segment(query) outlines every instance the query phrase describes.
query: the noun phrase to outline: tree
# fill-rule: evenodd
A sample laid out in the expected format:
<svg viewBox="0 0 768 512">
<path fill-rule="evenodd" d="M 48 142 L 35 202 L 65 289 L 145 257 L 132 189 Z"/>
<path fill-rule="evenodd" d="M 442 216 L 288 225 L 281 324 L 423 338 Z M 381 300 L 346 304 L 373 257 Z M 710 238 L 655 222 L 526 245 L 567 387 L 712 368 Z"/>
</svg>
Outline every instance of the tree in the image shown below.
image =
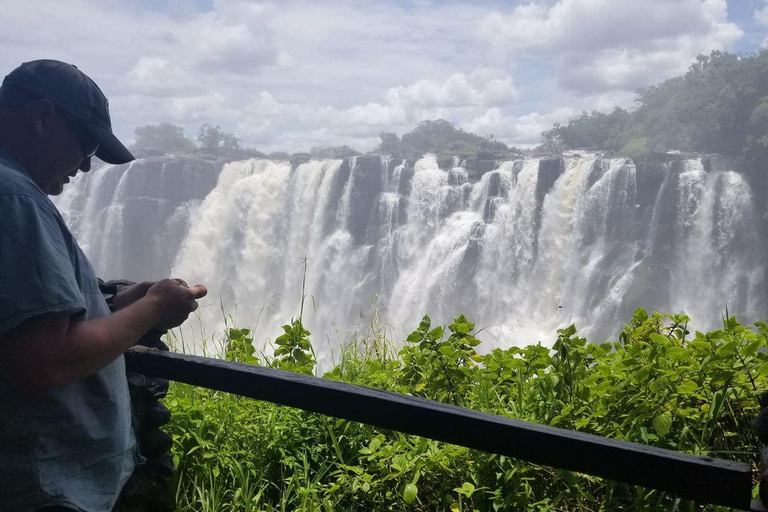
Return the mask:
<svg viewBox="0 0 768 512">
<path fill-rule="evenodd" d="M 631 111 L 616 109 L 610 114 L 584 112 L 564 125 L 557 125 L 542 134 L 542 144 L 549 146 L 560 140 L 566 148 L 589 148 L 618 151 L 622 153 L 635 155 L 675 150 L 717 153 L 758 157 L 768 145 L 768 49 L 755 54 L 742 56 L 714 50 L 710 55 L 699 55 L 686 74 L 638 91 L 637 107 Z"/>
<path fill-rule="evenodd" d="M 198 134 L 198 144 L 200 149 L 210 151 L 237 151 L 241 150 L 240 141 L 234 134 L 223 132 L 219 125 L 214 125 L 207 123 L 200 127 Z"/>
<path fill-rule="evenodd" d="M 376 151 L 381 154 L 385 154 L 395 156 L 400 156 L 402 153 L 402 146 L 400 142 L 400 138 L 394 133 L 383 132 L 379 134 L 381 141 Z"/>
<path fill-rule="evenodd" d="M 322 159 L 323 158 L 337 159 L 358 156 L 362 153 L 344 144 L 343 146 L 331 147 L 313 147 L 310 151 L 310 155 L 314 158 Z"/>
<path fill-rule="evenodd" d="M 508 147 L 500 141 L 493 141 L 458 128 L 452 123 L 444 119 L 422 121 L 412 131 L 405 133 L 399 140 L 395 133 L 380 133 L 381 142 L 377 152 L 397 156 L 415 156 L 426 153 L 441 153 L 459 155 L 475 155 L 480 151 L 508 151 Z"/>
<path fill-rule="evenodd" d="M 135 149 L 146 149 L 161 150 L 166 152 L 173 151 L 185 151 L 194 150 L 196 147 L 194 142 L 184 136 L 183 127 L 164 122 L 156 125 L 151 124 L 135 128 L 134 132 L 136 137 L 136 141 L 132 147 Z"/>
</svg>

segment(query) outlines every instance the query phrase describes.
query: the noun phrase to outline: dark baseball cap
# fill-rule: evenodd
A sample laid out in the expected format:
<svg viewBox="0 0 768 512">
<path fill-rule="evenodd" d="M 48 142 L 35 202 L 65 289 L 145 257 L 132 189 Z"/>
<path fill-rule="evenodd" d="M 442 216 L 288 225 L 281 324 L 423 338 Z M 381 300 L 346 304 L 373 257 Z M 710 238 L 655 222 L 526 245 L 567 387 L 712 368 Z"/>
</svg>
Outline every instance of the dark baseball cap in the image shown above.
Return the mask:
<svg viewBox="0 0 768 512">
<path fill-rule="evenodd" d="M 43 59 L 23 63 L 3 79 L 2 87 L 8 86 L 26 91 L 35 97 L 48 100 L 78 120 L 80 125 L 100 144 L 95 156 L 108 163 L 115 164 L 126 163 L 135 159 L 131 153 L 117 138 L 112 131 L 107 99 L 95 82 L 74 65 L 55 60 Z"/>
</svg>

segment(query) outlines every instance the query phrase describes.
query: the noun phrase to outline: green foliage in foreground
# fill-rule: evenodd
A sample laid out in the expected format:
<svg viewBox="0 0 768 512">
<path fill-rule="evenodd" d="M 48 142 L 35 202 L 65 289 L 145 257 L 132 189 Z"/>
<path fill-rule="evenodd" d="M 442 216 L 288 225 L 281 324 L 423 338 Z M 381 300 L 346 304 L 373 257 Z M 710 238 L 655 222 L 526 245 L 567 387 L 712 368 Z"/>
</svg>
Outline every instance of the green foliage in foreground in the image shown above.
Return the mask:
<svg viewBox="0 0 768 512">
<path fill-rule="evenodd" d="M 475 325 L 461 315 L 444 330 L 426 317 L 398 352 L 379 326 L 347 347 L 339 364 L 323 377 L 424 397 L 500 415 L 691 453 L 755 463 L 760 445 L 749 427 L 758 410 L 757 393 L 768 388 L 768 326 L 761 322 L 749 328 L 726 316 L 721 329 L 708 333 L 688 333 L 686 316 L 647 314 L 641 308 L 615 342 L 596 345 L 579 336 L 574 326 L 562 329 L 552 350 L 540 345 L 494 350 L 484 356 L 478 355 Z M 470 511 L 541 510 L 696 510 L 694 505 L 649 489 L 642 489 L 341 420 L 175 383 L 166 401 L 173 414 L 169 430 L 174 438 L 174 451 L 178 466 L 178 507 L 179 511 L 366 510 Z M 286 327 L 278 358 L 255 358 L 248 329 L 230 329 L 226 358 L 309 373 L 316 360 L 305 342 L 309 333 L 294 321 Z"/>
</svg>

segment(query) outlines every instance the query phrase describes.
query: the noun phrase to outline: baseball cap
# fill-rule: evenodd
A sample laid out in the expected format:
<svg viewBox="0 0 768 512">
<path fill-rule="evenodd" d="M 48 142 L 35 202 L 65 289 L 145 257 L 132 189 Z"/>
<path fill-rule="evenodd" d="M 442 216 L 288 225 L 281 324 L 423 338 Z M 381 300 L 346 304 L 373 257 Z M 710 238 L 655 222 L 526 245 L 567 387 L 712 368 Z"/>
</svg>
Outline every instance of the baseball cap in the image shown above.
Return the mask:
<svg viewBox="0 0 768 512">
<path fill-rule="evenodd" d="M 7 86 L 26 91 L 36 97 L 47 99 L 78 121 L 81 127 L 100 144 L 95 156 L 108 163 L 115 164 L 126 163 L 135 159 L 131 153 L 117 138 L 112 131 L 107 99 L 96 83 L 74 65 L 55 60 L 43 59 L 24 63 L 7 75 L 2 83 L 3 88 Z"/>
</svg>

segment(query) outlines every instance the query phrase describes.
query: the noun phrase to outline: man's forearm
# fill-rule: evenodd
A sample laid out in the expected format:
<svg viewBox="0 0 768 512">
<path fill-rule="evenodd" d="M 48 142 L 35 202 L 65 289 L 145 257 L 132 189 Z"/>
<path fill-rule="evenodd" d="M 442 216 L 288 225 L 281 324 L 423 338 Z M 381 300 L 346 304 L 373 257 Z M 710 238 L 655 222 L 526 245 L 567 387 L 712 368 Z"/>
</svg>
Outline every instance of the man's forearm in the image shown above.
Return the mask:
<svg viewBox="0 0 768 512">
<path fill-rule="evenodd" d="M 54 315 L 34 320 L 34 324 L 23 326 L 4 345 L 5 362 L 2 366 L 2 371 L 21 388 L 33 394 L 42 394 L 93 374 L 116 359 L 157 323 L 160 305 L 150 298 L 144 298 L 111 315 L 88 321 L 73 322 L 65 315 Z"/>
<path fill-rule="evenodd" d="M 83 322 L 70 322 L 66 335 L 67 350 L 64 360 L 59 360 L 58 364 L 62 365 L 62 377 L 69 382 L 92 374 L 111 363 L 132 346 L 157 323 L 158 305 L 150 299 L 144 298 L 110 315 Z"/>
</svg>

